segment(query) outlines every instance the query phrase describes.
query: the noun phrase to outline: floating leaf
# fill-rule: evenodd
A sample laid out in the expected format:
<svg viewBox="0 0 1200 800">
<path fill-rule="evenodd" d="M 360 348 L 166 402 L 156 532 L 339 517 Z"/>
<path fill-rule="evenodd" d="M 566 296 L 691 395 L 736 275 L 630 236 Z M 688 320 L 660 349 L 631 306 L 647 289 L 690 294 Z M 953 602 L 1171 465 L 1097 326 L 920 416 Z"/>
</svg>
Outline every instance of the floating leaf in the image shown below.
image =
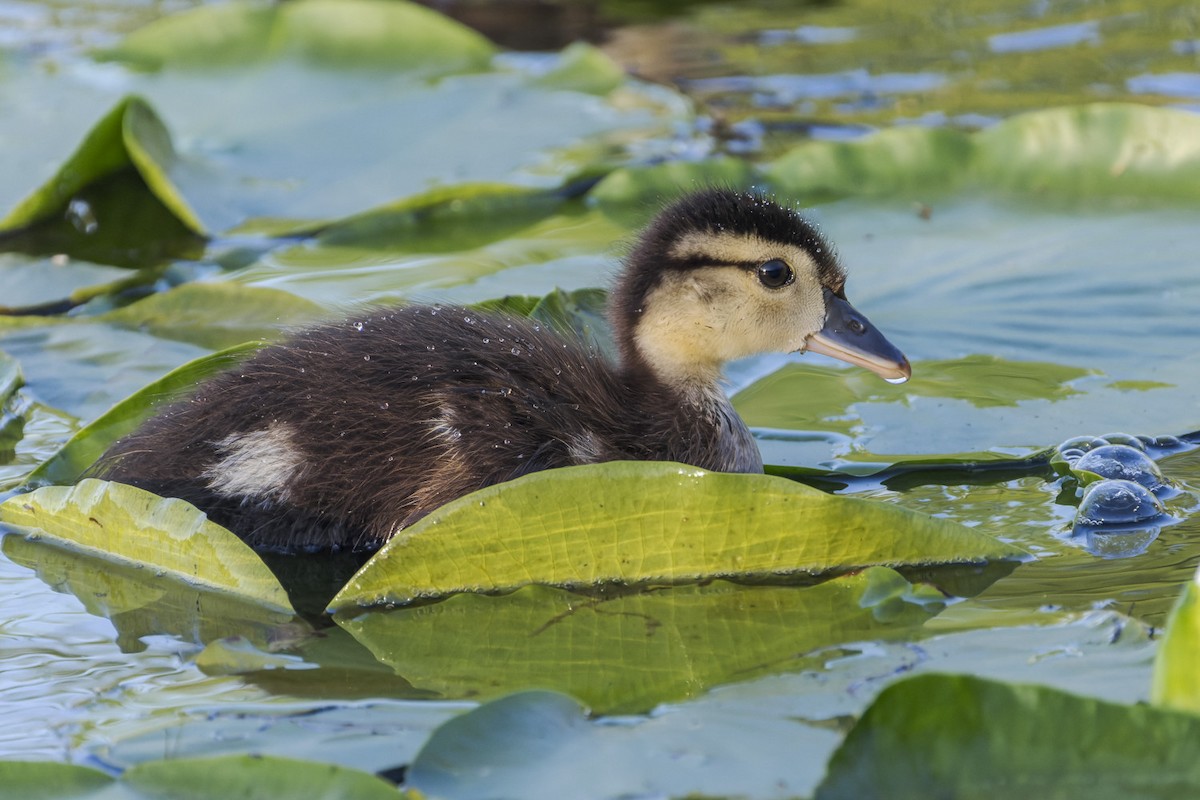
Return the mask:
<svg viewBox="0 0 1200 800">
<path fill-rule="evenodd" d="M 530 586 L 501 597 L 462 593 L 430 606 L 336 616 L 336 621 L 411 684 L 447 699 L 487 697 L 532 687 L 560 690 L 582 700 L 598 713 L 644 712 L 660 703 L 695 696 L 717 685 L 774 673 L 799 654 L 844 642 L 906 635 L 943 608 L 946 597 L 930 587 L 915 588 L 889 568 L 877 567 L 812 586 L 739 586 L 720 581 L 707 585 L 589 596 L 543 586 Z"/>
<path fill-rule="evenodd" d="M 0 549 L 12 561 L 35 571 L 43 582 L 61 592 L 68 592 L 78 598 L 88 612 L 110 620 L 117 633 L 117 644 L 124 652 L 139 652 L 146 648 L 146 637 L 167 634 L 174 635 L 182 641 L 203 644 L 234 635 L 264 646 L 277 637 L 279 627 L 292 619 L 292 614 L 239 597 L 164 578 L 140 566 L 134 567 L 92 554 L 18 536 L 5 536 L 0 541 Z"/>
<path fill-rule="evenodd" d="M 164 580 L 174 580 L 210 591 L 227 593 L 278 611 L 292 612 L 284 589 L 254 551 L 232 533 L 209 521 L 204 513 L 180 499 L 165 499 L 135 487 L 87 478 L 74 486 L 50 486 L 10 498 L 0 505 L 0 522 L 29 536 L 116 563 L 151 570 Z"/>
<path fill-rule="evenodd" d="M 858 721 L 830 762 L 827 776 L 816 793 L 817 800 L 854 799 L 869 797 L 908 798 L 952 797 L 1026 800 L 1030 798 L 1176 798 L 1200 793 L 1200 717 L 1141 706 L 1123 706 L 1042 687 L 999 683 L 968 676 L 926 675 L 903 680 L 884 690 Z"/>
<path fill-rule="evenodd" d="M 320 246 L 352 245 L 358 247 L 388 246 L 405 250 L 431 252 L 465 250 L 504 238 L 550 215 L 564 202 L 562 193 L 554 189 L 532 189 L 503 184 L 485 183 L 436 188 L 344 219 L 320 229 L 317 238 Z"/>
<path fill-rule="evenodd" d="M 1152 687 L 1152 699 L 1156 704 L 1200 714 L 1200 570 L 1192 580 L 1186 584 L 1167 622 L 1165 635 L 1162 639 L 1155 660 Z"/>
<path fill-rule="evenodd" d="M 765 476 L 717 473 L 665 462 L 611 462 L 536 473 L 472 493 L 437 510 L 391 539 L 331 602 L 335 610 L 443 596 L 462 591 L 500 591 L 533 583 L 585 587 L 606 582 L 638 583 L 685 582 L 720 577 L 765 577 L 843 571 L 874 565 L 928 564 L 1022 558 L 1023 551 L 961 526 L 884 503 L 831 495 L 782 479 Z"/>
<path fill-rule="evenodd" d="M 788 196 L 812 202 L 847 196 L 908 196 L 948 190 L 962 183 L 968 172 L 972 150 L 972 140 L 965 134 L 951 129 L 908 126 L 887 129 L 864 139 L 847 142 L 835 141 L 814 141 L 795 148 L 769 166 L 766 175 L 772 187 Z"/>
<path fill-rule="evenodd" d="M 277 6 L 264 6 L 245 1 L 203 6 L 158 20 L 130 34 L 118 47 L 100 54 L 103 58 L 126 61 L 144 68 L 209 69 L 242 65 L 289 56 L 330 66 L 399 69 L 441 74 L 486 67 L 495 48 L 481 35 L 433 11 L 408 2 L 373 0 L 302 0 Z"/>
<path fill-rule="evenodd" d="M 237 755 L 210 758 L 171 759 L 141 763 L 130 768 L 123 774 L 121 781 L 140 792 L 180 800 L 209 800 L 213 798 L 262 797 L 267 786 L 271 797 L 293 797 L 364 800 L 396 800 L 398 794 L 395 786 L 370 773 L 339 765 L 271 756 Z"/>
<path fill-rule="evenodd" d="M 648 166 L 619 168 L 604 177 L 588 195 L 589 201 L 598 204 L 602 210 L 640 220 L 647 217 L 666 203 L 690 191 L 713 186 L 746 190 L 762 179 L 760 173 L 745 160 L 734 158 L 717 158 L 698 162 L 672 161 Z"/>
<path fill-rule="evenodd" d="M 231 367 L 261 348 L 258 342 L 249 342 L 193 360 L 175 369 L 116 404 L 74 435 L 52 456 L 37 467 L 26 479 L 26 486 L 34 488 L 53 484 L 62 485 L 75 483 L 80 477 L 113 442 L 134 430 L 165 403 L 175 399 L 207 378 Z"/>
<path fill-rule="evenodd" d="M 102 790 L 114 783 L 114 779 L 101 771 L 79 765 L 41 761 L 0 761 L 0 785 L 7 796 L 27 800 L 83 800 L 94 795 L 99 800 Z"/>
<path fill-rule="evenodd" d="M 1031 195 L 1083 200 L 1108 197 L 1136 197 L 1159 202 L 1200 200 L 1200 118 L 1195 113 L 1130 104 L 1100 103 L 1081 106 L 1049 109 L 1018 115 L 976 135 L 975 175 L 983 186 Z"/>
<path fill-rule="evenodd" d="M 0 350 L 0 408 L 5 404 L 23 383 L 22 375 L 18 361 Z"/>
<path fill-rule="evenodd" d="M 156 336 L 212 348 L 233 348 L 241 344 L 278 338 L 288 327 L 315 321 L 329 313 L 320 306 L 283 290 L 226 283 L 188 283 L 164 292 L 156 293 L 128 306 L 97 316 L 95 320 L 148 332 Z"/>
<path fill-rule="evenodd" d="M 139 97 L 126 97 L 92 128 L 79 147 L 67 160 L 53 177 L 0 220 L 0 231 L 21 229 L 63 212 L 71 199 L 88 185 L 132 167 L 164 206 L 192 231 L 203 235 L 204 226 L 168 176 L 175 157 L 167 130 L 152 108 Z"/>
<path fill-rule="evenodd" d="M 814 783 L 810 774 L 819 769 L 818 761 L 837 743 L 835 734 L 797 720 L 754 711 L 722 709 L 716 705 L 671 707 L 649 718 L 625 719 L 619 724 L 589 718 L 588 711 L 574 698 L 548 691 L 529 691 L 495 700 L 447 721 L 435 730 L 410 764 L 405 785 L 429 798 L 521 798 L 525 800 L 561 800 L 565 798 L 698 797 L 795 797 Z"/>
<path fill-rule="evenodd" d="M 89 798 L 171 798 L 175 800 L 213 800 L 217 798 L 251 798 L 263 796 L 263 787 L 271 787 L 271 796 L 363 800 L 395 800 L 399 795 L 394 786 L 367 772 L 337 765 L 268 756 L 239 755 L 197 759 L 175 758 L 144 762 L 129 768 L 118 778 L 113 778 L 100 771 L 76 765 L 45 762 L 0 761 L 0 782 L 6 795 L 31 800 L 85 800 Z"/>
<path fill-rule="evenodd" d="M 773 188 L 810 201 L 852 196 L 877 197 L 912 196 L 958 188 L 984 188 L 1061 201 L 1096 201 L 1108 198 L 1135 198 L 1154 201 L 1200 201 L 1200 120 L 1192 113 L 1133 104 L 1099 103 L 1023 113 L 970 136 L 953 130 L 913 126 L 892 128 L 849 142 L 810 142 L 801 144 L 763 169 Z"/>
<path fill-rule="evenodd" d="M 540 76 L 534 81 L 534 85 L 550 88 L 571 90 L 596 94 L 605 94 L 621 85 L 625 79 L 625 71 L 601 50 L 584 42 L 575 42 L 562 51 L 559 64 L 552 70 Z"/>
</svg>

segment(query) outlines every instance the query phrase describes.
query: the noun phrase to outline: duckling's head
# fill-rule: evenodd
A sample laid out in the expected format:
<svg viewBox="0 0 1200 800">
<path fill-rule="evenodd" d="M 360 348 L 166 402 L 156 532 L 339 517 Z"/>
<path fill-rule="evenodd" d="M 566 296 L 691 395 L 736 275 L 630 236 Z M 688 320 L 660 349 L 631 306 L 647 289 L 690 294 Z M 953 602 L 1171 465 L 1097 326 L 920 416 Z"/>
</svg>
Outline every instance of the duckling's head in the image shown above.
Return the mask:
<svg viewBox="0 0 1200 800">
<path fill-rule="evenodd" d="M 892 382 L 902 382 L 912 374 L 907 359 L 844 298 L 845 275 L 834 252 L 812 225 L 791 210 L 755 194 L 710 188 L 687 196 L 664 209 L 647 228 L 630 254 L 613 294 L 610 315 L 627 370 L 648 372 L 667 384 L 679 387 L 712 385 L 725 362 L 759 353 L 813 351 L 865 367 Z"/>
</svg>

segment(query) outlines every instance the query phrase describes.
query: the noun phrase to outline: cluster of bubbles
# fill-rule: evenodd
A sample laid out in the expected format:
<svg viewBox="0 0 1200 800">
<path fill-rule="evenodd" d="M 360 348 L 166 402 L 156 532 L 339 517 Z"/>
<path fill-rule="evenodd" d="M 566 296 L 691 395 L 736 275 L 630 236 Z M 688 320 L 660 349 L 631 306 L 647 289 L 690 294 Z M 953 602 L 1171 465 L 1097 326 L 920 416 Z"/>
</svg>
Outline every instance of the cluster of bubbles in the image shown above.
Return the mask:
<svg viewBox="0 0 1200 800">
<path fill-rule="evenodd" d="M 1190 445 L 1173 436 L 1151 437 L 1114 433 L 1096 437 L 1076 437 L 1060 443 L 1051 458 L 1051 464 L 1057 472 L 1076 481 L 1082 490 L 1082 497 L 1072 527 L 1072 535 L 1088 550 L 1096 555 L 1109 558 L 1126 557 L 1143 553 L 1165 526 L 1179 521 L 1168 513 L 1163 501 L 1179 494 L 1179 490 L 1163 476 L 1153 457 L 1190 449 Z"/>
</svg>

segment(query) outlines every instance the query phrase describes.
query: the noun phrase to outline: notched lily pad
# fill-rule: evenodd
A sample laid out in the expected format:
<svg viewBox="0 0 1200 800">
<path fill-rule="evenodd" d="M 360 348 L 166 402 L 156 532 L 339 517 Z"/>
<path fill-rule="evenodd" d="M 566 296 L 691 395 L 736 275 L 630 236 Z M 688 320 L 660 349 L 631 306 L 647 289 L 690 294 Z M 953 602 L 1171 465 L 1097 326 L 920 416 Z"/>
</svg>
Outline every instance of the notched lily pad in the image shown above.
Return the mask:
<svg viewBox="0 0 1200 800">
<path fill-rule="evenodd" d="M 1035 686 L 1005 684 L 968 676 L 923 675 L 898 682 L 884 690 L 866 711 L 830 761 L 827 775 L 815 795 L 817 800 L 888 798 L 971 797 L 1022 800 L 1032 797 L 1173 798 L 1200 792 L 1200 765 L 1196 744 L 1200 739 L 1200 717 L 1143 706 L 1124 706 Z"/>
<path fill-rule="evenodd" d="M 688 582 L 721 577 L 761 578 L 843 571 L 875 565 L 958 563 L 1024 558 L 1024 551 L 957 524 L 884 503 L 831 495 L 775 477 L 716 473 L 667 462 L 612 462 L 536 473 L 472 493 L 441 508 L 390 540 L 332 601 L 331 610 L 345 611 L 360 606 L 399 604 L 466 591 L 498 592 L 529 584 L 589 586 L 612 582 L 631 584 Z"/>
<path fill-rule="evenodd" d="M 599 713 L 641 713 L 660 703 L 695 696 L 717 685 L 775 673 L 802 653 L 844 642 L 908 635 L 945 606 L 946 596 L 929 586 L 913 586 L 892 569 L 877 567 L 812 586 L 740 586 L 721 581 L 705 585 L 660 588 L 652 591 L 584 594 L 543 586 L 529 586 L 504 596 L 461 594 L 429 606 L 335 616 L 336 622 L 412 685 L 446 699 L 487 697 L 531 687 L 556 689 L 581 699 Z"/>
<path fill-rule="evenodd" d="M 74 486 L 50 486 L 10 498 L 0 505 L 0 522 L 22 534 L 100 559 L 153 572 L 157 577 L 214 592 L 225 593 L 284 613 L 294 613 L 283 588 L 255 552 L 233 534 L 208 520 L 205 514 L 182 500 L 162 498 L 135 487 L 87 478 Z"/>
</svg>

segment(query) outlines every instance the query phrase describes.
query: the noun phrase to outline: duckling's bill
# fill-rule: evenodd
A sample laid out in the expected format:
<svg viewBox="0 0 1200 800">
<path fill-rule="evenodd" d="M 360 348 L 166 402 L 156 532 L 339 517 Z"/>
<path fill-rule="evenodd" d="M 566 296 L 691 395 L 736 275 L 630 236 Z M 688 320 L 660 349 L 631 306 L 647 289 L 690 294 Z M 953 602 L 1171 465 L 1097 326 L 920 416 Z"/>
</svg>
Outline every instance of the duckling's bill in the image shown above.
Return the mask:
<svg viewBox="0 0 1200 800">
<path fill-rule="evenodd" d="M 872 371 L 891 383 L 903 383 L 911 377 L 911 367 L 906 357 L 877 330 L 864 315 L 859 312 L 845 299 L 825 289 L 827 315 L 823 329 L 809 338 L 805 349 L 860 366 Z"/>
</svg>

